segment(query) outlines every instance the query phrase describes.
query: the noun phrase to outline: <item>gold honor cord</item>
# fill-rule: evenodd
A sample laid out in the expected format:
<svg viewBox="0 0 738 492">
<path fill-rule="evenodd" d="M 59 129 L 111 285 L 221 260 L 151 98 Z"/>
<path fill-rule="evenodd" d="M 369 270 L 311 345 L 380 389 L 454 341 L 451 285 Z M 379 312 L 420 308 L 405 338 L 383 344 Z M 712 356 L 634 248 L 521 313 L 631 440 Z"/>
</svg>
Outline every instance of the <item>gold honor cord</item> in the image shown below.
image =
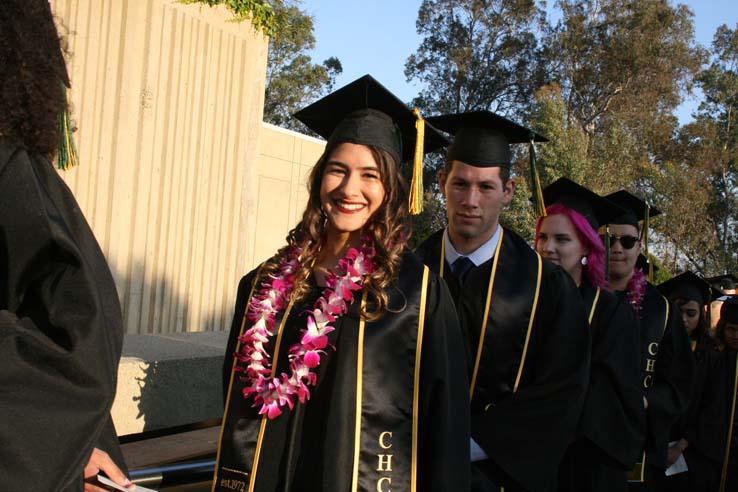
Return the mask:
<svg viewBox="0 0 738 492">
<path fill-rule="evenodd" d="M 514 387 L 513 392 L 517 392 L 523 371 L 531 334 L 532 328 L 534 322 L 540 291 L 542 276 L 542 257 L 536 253 L 538 261 L 538 271 L 536 289 L 530 318 L 520 365 L 519 368 Z"/>
<path fill-rule="evenodd" d="M 352 487 L 352 492 L 358 492 L 359 465 L 360 451 L 360 443 L 362 412 L 363 370 L 363 350 L 365 326 L 364 316 L 360 316 L 358 335 L 357 351 L 356 394 L 355 432 Z M 361 313 L 365 312 L 366 300 L 368 291 L 364 290 L 361 301 Z"/>
<path fill-rule="evenodd" d="M 496 277 L 496 272 L 498 264 L 499 255 L 504 235 L 504 229 L 500 228 L 500 235 L 495 252 L 493 264 L 488 284 L 488 290 L 483 319 L 480 334 L 475 362 L 470 387 L 469 397 L 471 402 L 473 396 L 483 347 L 483 343 L 485 338 L 493 288 Z"/>
<path fill-rule="evenodd" d="M 219 435 L 216 459 L 216 465 L 214 471 L 214 477 L 211 492 L 214 492 L 217 482 L 217 476 L 219 468 L 219 464 L 221 448 L 226 419 L 230 400 L 235 370 L 234 370 L 238 360 L 234 357 L 231 369 L 228 391 L 226 395 L 226 399 L 223 418 L 222 417 L 221 427 Z M 258 281 L 263 264 L 257 271 L 250 290 L 247 304 L 243 316 L 239 332 L 239 336 L 237 339 L 236 352 L 240 351 L 240 337 L 243 333 L 247 317 L 247 315 Z M 238 472 L 244 474 L 246 472 Z"/>
<path fill-rule="evenodd" d="M 419 398 L 420 376 L 421 359 L 426 306 L 429 268 L 424 265 L 422 284 L 417 335 L 414 377 L 413 406 L 412 437 L 411 466 L 411 492 L 415 492 L 417 488 L 417 459 L 418 437 L 417 432 L 418 428 L 419 410 Z"/>
<path fill-rule="evenodd" d="M 253 492 L 255 485 L 256 478 L 262 443 L 268 418 L 266 412 L 262 418 L 256 445 L 256 449 L 253 462 L 248 492 Z M 274 378 L 276 373 L 278 363 L 278 359 L 282 336 L 284 327 L 288 318 L 294 303 L 294 299 L 293 297 L 285 311 L 278 330 L 272 362 L 271 377 Z"/>
<path fill-rule="evenodd" d="M 736 403 L 736 398 L 738 395 L 738 357 L 736 357 L 736 365 L 734 375 L 734 387 L 730 418 L 730 423 L 726 439 L 726 443 L 725 458 L 723 463 L 721 477 L 720 492 L 726 492 L 725 488 L 727 477 L 727 470 L 730 457 L 731 437 L 733 432 Z"/>
<path fill-rule="evenodd" d="M 425 120 L 421 117 L 419 108 L 413 109 L 413 115 L 417 118 L 416 123 L 416 138 L 412 178 L 409 196 L 409 213 L 412 215 L 417 215 L 421 213 L 423 208 L 423 169 L 424 149 L 425 127 Z"/>
<path fill-rule="evenodd" d="M 596 308 L 600 295 L 601 290 L 598 286 L 596 293 L 589 315 L 588 320 L 590 325 L 591 327 L 591 325 Z"/>
</svg>

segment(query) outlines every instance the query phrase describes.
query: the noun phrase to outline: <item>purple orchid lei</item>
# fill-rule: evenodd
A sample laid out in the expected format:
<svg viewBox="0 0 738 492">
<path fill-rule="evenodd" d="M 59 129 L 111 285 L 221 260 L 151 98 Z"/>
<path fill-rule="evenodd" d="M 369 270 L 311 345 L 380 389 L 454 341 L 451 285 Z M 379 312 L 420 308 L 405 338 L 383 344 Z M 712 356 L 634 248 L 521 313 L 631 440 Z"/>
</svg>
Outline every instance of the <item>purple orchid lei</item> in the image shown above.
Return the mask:
<svg viewBox="0 0 738 492">
<path fill-rule="evenodd" d="M 639 268 L 635 268 L 634 273 L 627 285 L 627 299 L 635 311 L 636 315 L 640 315 L 641 306 L 641 302 L 645 294 L 647 280 L 643 271 Z"/>
<path fill-rule="evenodd" d="M 281 260 L 278 273 L 270 276 L 268 281 L 262 284 L 263 288 L 252 297 L 246 319 L 254 324 L 239 337 L 241 347 L 235 356 L 244 366 L 237 366 L 236 370 L 246 375 L 241 379 L 247 383 L 242 395 L 247 399 L 253 395 L 254 407 L 261 406 L 259 414 L 266 414 L 270 420 L 280 415 L 285 405 L 292 411 L 296 397 L 301 404 L 310 398 L 309 386 L 316 385 L 317 376 L 312 370 L 320 364 L 321 355 L 329 345 L 327 335 L 336 329 L 330 325 L 347 312 L 348 306 L 354 299 L 354 292 L 361 290 L 364 278 L 375 270 L 374 248 L 365 244 L 358 248 L 350 248 L 343 259 L 339 260 L 336 274 L 330 270 L 325 279 L 327 287 L 308 313 L 306 327 L 303 331 L 300 342 L 290 347 L 288 353 L 290 374 L 283 373 L 277 377 L 272 376 L 272 370 L 267 349 L 270 339 L 274 334 L 277 313 L 284 310 L 288 304 L 294 286 L 295 274 L 299 268 L 301 249 L 296 246 L 288 250 Z"/>
</svg>

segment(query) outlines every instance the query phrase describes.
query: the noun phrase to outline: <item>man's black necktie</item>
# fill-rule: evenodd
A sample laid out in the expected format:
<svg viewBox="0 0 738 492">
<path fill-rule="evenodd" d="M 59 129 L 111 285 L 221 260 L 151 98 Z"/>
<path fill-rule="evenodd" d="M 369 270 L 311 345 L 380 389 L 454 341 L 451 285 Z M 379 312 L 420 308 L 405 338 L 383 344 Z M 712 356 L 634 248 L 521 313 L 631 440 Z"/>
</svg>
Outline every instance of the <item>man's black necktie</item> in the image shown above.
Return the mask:
<svg viewBox="0 0 738 492">
<path fill-rule="evenodd" d="M 463 284 L 467 273 L 475 265 L 468 257 L 462 256 L 457 258 L 451 266 L 452 271 L 461 284 Z"/>
</svg>

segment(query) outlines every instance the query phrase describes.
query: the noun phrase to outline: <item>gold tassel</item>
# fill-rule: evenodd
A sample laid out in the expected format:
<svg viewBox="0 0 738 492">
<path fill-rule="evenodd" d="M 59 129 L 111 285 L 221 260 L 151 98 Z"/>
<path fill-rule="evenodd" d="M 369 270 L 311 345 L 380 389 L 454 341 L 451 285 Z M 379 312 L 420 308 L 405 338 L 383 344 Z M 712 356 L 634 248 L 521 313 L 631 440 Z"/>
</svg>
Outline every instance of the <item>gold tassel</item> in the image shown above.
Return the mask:
<svg viewBox="0 0 738 492">
<path fill-rule="evenodd" d="M 409 196 L 409 213 L 413 215 L 417 215 L 421 213 L 423 208 L 423 170 L 425 121 L 420 115 L 419 109 L 415 108 L 412 113 L 417 117 L 416 128 L 417 133 L 416 137 L 415 152 L 413 162 L 413 173 Z"/>
<path fill-rule="evenodd" d="M 536 154 L 534 142 L 534 136 L 531 132 L 530 139 L 529 154 L 532 191 L 534 198 L 534 208 L 535 212 L 538 217 L 547 217 L 546 208 L 543 197 L 541 184 L 536 161 Z"/>
<path fill-rule="evenodd" d="M 650 205 L 646 201 L 646 207 L 644 216 L 643 233 L 643 239 L 645 256 L 647 261 L 647 278 L 649 282 L 653 283 L 654 272 L 653 271 L 653 266 L 649 252 L 649 238 L 650 216 Z"/>
<path fill-rule="evenodd" d="M 72 133 L 73 133 L 67 95 L 67 87 L 62 83 L 63 98 L 64 104 L 64 108 L 59 115 L 59 146 L 57 156 L 57 167 L 62 170 L 67 170 L 78 165 L 78 156 Z"/>
</svg>

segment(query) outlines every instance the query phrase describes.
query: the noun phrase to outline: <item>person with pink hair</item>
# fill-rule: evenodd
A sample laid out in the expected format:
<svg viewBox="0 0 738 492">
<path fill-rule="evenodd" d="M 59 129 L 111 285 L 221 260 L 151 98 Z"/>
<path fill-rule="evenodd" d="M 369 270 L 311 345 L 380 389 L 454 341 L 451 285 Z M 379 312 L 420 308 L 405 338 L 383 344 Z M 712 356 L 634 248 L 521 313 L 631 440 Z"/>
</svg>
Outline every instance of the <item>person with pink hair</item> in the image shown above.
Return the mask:
<svg viewBox="0 0 738 492">
<path fill-rule="evenodd" d="M 543 190 L 544 202 L 549 204 L 545 216 L 537 219 L 535 249 L 545 259 L 559 265 L 571 275 L 577 285 L 588 310 L 592 339 L 590 381 L 575 440 L 570 444 L 559 468 L 558 491 L 627 491 L 627 473 L 633 466 L 640 455 L 645 425 L 645 416 L 639 373 L 640 350 L 638 325 L 635 314 L 625 299 L 617 297 L 609 291 L 605 267 L 606 251 L 597 234 L 598 224 L 622 212 L 617 206 L 589 190 L 566 178 L 561 178 Z"/>
</svg>

